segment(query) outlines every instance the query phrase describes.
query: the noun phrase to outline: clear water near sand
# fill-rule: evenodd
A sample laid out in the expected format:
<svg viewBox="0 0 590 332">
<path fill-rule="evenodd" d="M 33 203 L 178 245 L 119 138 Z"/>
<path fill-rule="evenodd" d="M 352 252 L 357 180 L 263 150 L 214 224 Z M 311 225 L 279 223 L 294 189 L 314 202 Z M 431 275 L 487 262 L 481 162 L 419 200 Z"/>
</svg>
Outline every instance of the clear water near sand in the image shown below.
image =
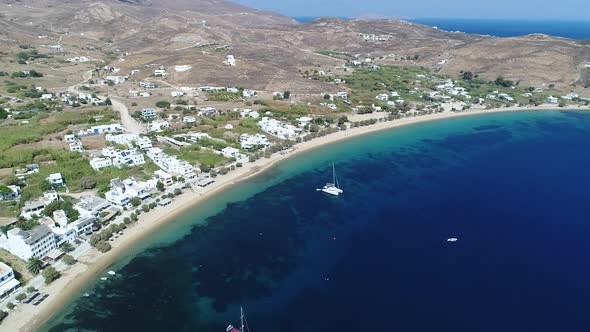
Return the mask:
<svg viewBox="0 0 590 332">
<path fill-rule="evenodd" d="M 252 331 L 529 331 L 585 331 L 590 321 L 586 306 L 590 293 L 590 250 L 588 212 L 590 177 L 590 113 L 549 111 L 496 114 L 444 120 L 385 131 L 345 141 L 297 156 L 265 173 L 218 196 L 178 220 L 167 225 L 115 265 L 117 275 L 88 286 L 89 297 L 78 298 L 48 323 L 44 330 L 151 331 L 224 331 L 226 324 L 239 322 L 239 305 L 244 306 Z M 334 160 L 344 194 L 336 198 L 314 191 L 331 177 L 331 162 Z M 446 242 L 453 236 L 459 241 Z"/>
</svg>

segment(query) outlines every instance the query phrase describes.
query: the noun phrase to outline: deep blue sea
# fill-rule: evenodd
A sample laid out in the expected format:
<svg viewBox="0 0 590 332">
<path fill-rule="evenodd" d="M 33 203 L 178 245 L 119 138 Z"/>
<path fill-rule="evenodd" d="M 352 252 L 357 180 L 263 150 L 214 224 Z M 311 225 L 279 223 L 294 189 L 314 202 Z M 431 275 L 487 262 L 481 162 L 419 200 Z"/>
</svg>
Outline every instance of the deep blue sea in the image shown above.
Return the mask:
<svg viewBox="0 0 590 332">
<path fill-rule="evenodd" d="M 472 34 L 479 34 L 500 37 L 512 37 L 538 33 L 574 39 L 590 39 L 590 20 L 582 21 L 548 20 L 527 20 L 505 19 L 451 19 L 429 18 L 409 19 L 408 21 L 434 27 L 448 31 L 459 31 Z M 301 23 L 308 23 L 320 17 L 293 17 Z"/>
<path fill-rule="evenodd" d="M 549 35 L 574 39 L 590 39 L 590 20 L 582 21 L 538 20 L 489 19 L 434 19 L 425 18 L 421 19 L 413 19 L 409 21 L 430 26 L 435 26 L 442 30 L 451 31 L 459 31 L 467 33 L 476 34 L 489 35 L 499 37 L 510 37 L 526 35 L 536 33 L 541 33 Z"/>
<path fill-rule="evenodd" d="M 590 274 L 590 113 L 567 111 L 547 111 L 482 115 L 421 124 L 359 137 L 293 157 L 269 171 L 218 196 L 174 222 L 168 224 L 111 267 L 119 273 L 105 281 L 96 280 L 87 290 L 91 296 L 76 299 L 48 323 L 46 331 L 186 331 L 223 332 L 228 323 L 238 323 L 240 306 L 244 306 L 251 332 L 390 331 L 589 331 Z M 331 161 L 335 162 L 344 195 L 333 198 L 314 190 L 331 178 Z M 455 243 L 446 242 L 451 237 L 459 238 Z"/>
</svg>

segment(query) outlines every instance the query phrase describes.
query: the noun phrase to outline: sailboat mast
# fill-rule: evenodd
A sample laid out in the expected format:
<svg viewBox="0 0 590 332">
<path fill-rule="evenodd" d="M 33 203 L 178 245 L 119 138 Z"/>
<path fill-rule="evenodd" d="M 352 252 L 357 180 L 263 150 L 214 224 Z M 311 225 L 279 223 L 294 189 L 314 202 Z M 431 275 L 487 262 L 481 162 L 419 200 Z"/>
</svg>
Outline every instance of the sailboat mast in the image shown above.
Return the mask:
<svg viewBox="0 0 590 332">
<path fill-rule="evenodd" d="M 333 161 L 333 179 L 332 183 L 336 185 L 336 178 L 335 169 L 335 165 Z"/>
<path fill-rule="evenodd" d="M 240 307 L 241 313 L 241 327 L 240 331 L 243 332 L 245 332 L 244 315 L 243 309 L 244 308 Z"/>
</svg>

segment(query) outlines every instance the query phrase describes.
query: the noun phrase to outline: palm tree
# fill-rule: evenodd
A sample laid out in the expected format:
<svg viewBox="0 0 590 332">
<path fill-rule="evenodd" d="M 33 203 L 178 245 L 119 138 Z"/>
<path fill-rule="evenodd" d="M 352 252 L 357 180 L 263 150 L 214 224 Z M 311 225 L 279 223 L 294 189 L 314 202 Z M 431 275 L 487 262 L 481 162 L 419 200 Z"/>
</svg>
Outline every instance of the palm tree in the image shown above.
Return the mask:
<svg viewBox="0 0 590 332">
<path fill-rule="evenodd" d="M 39 274 L 40 271 L 42 266 L 42 262 L 40 259 L 32 257 L 27 262 L 27 267 L 28 271 L 35 275 Z"/>
</svg>

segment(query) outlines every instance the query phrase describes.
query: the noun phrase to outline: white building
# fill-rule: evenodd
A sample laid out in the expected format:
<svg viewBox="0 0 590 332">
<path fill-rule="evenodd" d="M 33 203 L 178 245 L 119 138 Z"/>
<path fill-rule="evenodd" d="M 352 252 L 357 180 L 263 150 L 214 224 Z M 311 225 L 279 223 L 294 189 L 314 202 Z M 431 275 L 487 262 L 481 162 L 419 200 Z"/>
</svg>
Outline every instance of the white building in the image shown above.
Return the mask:
<svg viewBox="0 0 590 332">
<path fill-rule="evenodd" d="M 53 98 L 53 94 L 49 93 L 47 94 L 42 94 L 40 98 L 42 100 L 51 100 Z"/>
<path fill-rule="evenodd" d="M 568 100 L 572 100 L 580 98 L 578 97 L 580 96 L 576 93 L 570 93 L 561 97 Z"/>
<path fill-rule="evenodd" d="M 105 168 L 113 166 L 112 160 L 109 158 L 95 158 L 90 161 L 91 168 L 92 167 L 95 171 L 99 171 Z"/>
<path fill-rule="evenodd" d="M 136 181 L 133 177 L 123 180 L 124 185 L 126 194 L 132 198 L 136 197 L 143 200 L 147 199 L 150 195 L 148 192 L 148 187 L 145 183 Z"/>
<path fill-rule="evenodd" d="M 4 263 L 0 262 L 0 301 L 4 300 L 7 297 L 20 287 L 20 282 L 15 278 L 14 271 L 9 266 Z"/>
<path fill-rule="evenodd" d="M 345 99 L 348 99 L 349 95 L 347 91 L 346 93 L 345 91 L 343 92 L 338 92 L 336 95 L 337 97 Z"/>
<path fill-rule="evenodd" d="M 105 136 L 105 140 L 111 143 L 130 146 L 134 141 L 138 140 L 139 136 L 134 134 L 106 134 Z"/>
<path fill-rule="evenodd" d="M 221 150 L 221 153 L 224 157 L 229 158 L 239 158 L 240 156 L 240 150 L 235 148 L 230 147 L 226 147 Z"/>
<path fill-rule="evenodd" d="M 152 119 L 156 117 L 156 110 L 154 109 L 143 109 L 141 113 L 142 113 L 142 118 L 145 119 Z"/>
<path fill-rule="evenodd" d="M 77 139 L 75 135 L 64 135 L 64 141 L 69 144 L 69 143 L 73 143 L 77 141 Z"/>
<path fill-rule="evenodd" d="M 68 223 L 69 219 L 67 217 L 66 213 L 62 210 L 57 210 L 53 212 L 53 220 L 62 227 L 66 227 Z"/>
<path fill-rule="evenodd" d="M 21 216 L 28 220 L 32 218 L 34 216 L 40 216 L 47 205 L 44 199 L 38 199 L 34 200 L 25 202 L 24 206 L 21 210 Z"/>
<path fill-rule="evenodd" d="M 195 171 L 194 167 L 187 162 L 179 159 L 175 156 L 170 156 L 166 154 L 159 148 L 150 148 L 147 153 L 148 157 L 152 159 L 160 168 L 166 172 L 176 175 L 181 176 L 185 176 L 189 175 Z"/>
<path fill-rule="evenodd" d="M 154 71 L 154 76 L 159 77 L 166 77 L 168 74 L 166 70 L 164 69 L 159 69 Z"/>
<path fill-rule="evenodd" d="M 140 149 L 145 150 L 146 150 L 152 147 L 152 143 L 150 139 L 147 137 L 139 137 L 135 142 Z"/>
<path fill-rule="evenodd" d="M 65 61 L 77 63 L 81 63 L 88 62 L 89 60 L 89 58 L 84 56 L 80 56 L 82 57 L 77 57 L 65 59 L 67 60 Z"/>
<path fill-rule="evenodd" d="M 141 82 L 140 81 L 139 86 L 145 89 L 152 89 L 156 88 L 156 85 L 154 83 L 150 82 Z"/>
<path fill-rule="evenodd" d="M 227 55 L 227 57 L 225 63 L 229 66 L 236 66 L 236 60 L 234 56 L 232 55 Z"/>
<path fill-rule="evenodd" d="M 261 121 L 258 122 L 259 127 L 264 131 L 269 134 L 276 136 L 283 139 L 293 139 L 297 137 L 301 133 L 301 129 L 291 125 L 285 124 L 279 121 L 267 117 L 263 117 Z"/>
<path fill-rule="evenodd" d="M 54 235 L 49 227 L 45 225 L 39 225 L 29 231 L 24 231 L 18 228 L 13 228 L 7 232 L 8 245 L 8 249 L 11 253 L 24 260 L 27 260 L 32 257 L 39 258 L 43 258 L 51 251 L 57 248 Z"/>
<path fill-rule="evenodd" d="M 381 94 L 374 97 L 378 100 L 383 101 L 387 101 L 389 98 L 390 97 L 386 94 Z"/>
<path fill-rule="evenodd" d="M 21 193 L 20 187 L 13 185 L 7 186 L 7 188 L 12 192 L 4 194 L 0 194 L 0 200 L 4 200 L 17 199 L 20 195 L 20 191 Z"/>
<path fill-rule="evenodd" d="M 169 174 L 164 171 L 160 170 L 158 170 L 154 172 L 155 177 L 165 185 L 171 185 L 173 182 L 172 175 Z"/>
<path fill-rule="evenodd" d="M 79 212 L 81 216 L 98 216 L 102 212 L 106 210 L 112 206 L 108 201 L 97 196 L 85 195 L 80 198 L 80 202 L 74 205 L 74 208 Z"/>
<path fill-rule="evenodd" d="M 192 70 L 192 66 L 188 65 L 179 65 L 175 66 L 175 71 L 178 72 L 187 72 Z"/>
<path fill-rule="evenodd" d="M 90 235 L 92 232 L 92 228 L 96 220 L 94 216 L 87 216 L 82 218 L 81 218 L 69 224 L 68 228 L 73 229 L 75 232 L 77 237 L 84 235 Z"/>
<path fill-rule="evenodd" d="M 265 135 L 259 134 L 252 135 L 246 134 L 244 134 L 240 136 L 240 144 L 243 149 L 249 149 L 253 148 L 257 146 L 266 146 L 270 145 L 270 143 L 268 139 Z"/>
<path fill-rule="evenodd" d="M 186 94 L 182 91 L 171 91 L 170 93 L 171 97 L 181 97 L 185 95 Z"/>
<path fill-rule="evenodd" d="M 550 96 L 546 98 L 545 102 L 551 104 L 558 104 L 558 98 L 556 97 Z"/>
<path fill-rule="evenodd" d="M 299 122 L 299 127 L 304 127 L 311 123 L 312 120 L 314 120 L 310 117 L 301 117 L 296 120 Z"/>
<path fill-rule="evenodd" d="M 111 179 L 111 189 L 105 193 L 105 199 L 109 202 L 121 208 L 125 207 L 129 205 L 131 201 L 131 197 L 126 194 L 125 186 L 120 179 Z"/>
<path fill-rule="evenodd" d="M 64 180 L 61 174 L 62 173 L 52 173 L 54 174 L 50 174 L 50 175 L 47 179 L 52 186 L 56 187 L 63 186 L 64 184 Z"/>
<path fill-rule="evenodd" d="M 70 151 L 75 152 L 83 152 L 84 150 L 84 148 L 81 141 L 77 140 L 75 142 L 68 144 Z"/>
<path fill-rule="evenodd" d="M 246 98 L 252 98 L 256 96 L 257 94 L 257 92 L 252 90 L 243 90 L 242 95 Z"/>
<path fill-rule="evenodd" d="M 122 150 L 118 151 L 117 155 L 113 159 L 113 165 L 120 167 L 123 165 L 128 165 L 126 166 L 132 167 L 145 164 L 145 160 L 144 155 L 140 152 L 134 149 L 127 150 Z"/>
<path fill-rule="evenodd" d="M 114 124 L 102 125 L 94 126 L 89 129 L 84 129 L 79 131 L 78 136 L 95 135 L 99 134 L 114 133 L 121 132 L 123 129 L 121 125 L 122 124 L 116 123 Z"/>
<path fill-rule="evenodd" d="M 162 120 L 155 120 L 149 124 L 148 131 L 153 132 L 151 131 L 155 131 L 158 132 L 163 130 L 163 128 L 168 128 L 170 127 L 170 123 L 168 121 Z"/>
<path fill-rule="evenodd" d="M 183 122 L 186 123 L 195 123 L 196 121 L 196 117 L 190 116 L 187 116 L 183 117 Z"/>
<path fill-rule="evenodd" d="M 53 190 L 49 190 L 43 194 L 43 198 L 46 205 L 48 205 L 53 202 L 57 201 L 61 199 L 57 191 Z"/>
<path fill-rule="evenodd" d="M 115 84 L 119 84 L 125 82 L 127 79 L 128 81 L 128 76 L 106 76 L 105 80 L 113 82 Z"/>
</svg>

